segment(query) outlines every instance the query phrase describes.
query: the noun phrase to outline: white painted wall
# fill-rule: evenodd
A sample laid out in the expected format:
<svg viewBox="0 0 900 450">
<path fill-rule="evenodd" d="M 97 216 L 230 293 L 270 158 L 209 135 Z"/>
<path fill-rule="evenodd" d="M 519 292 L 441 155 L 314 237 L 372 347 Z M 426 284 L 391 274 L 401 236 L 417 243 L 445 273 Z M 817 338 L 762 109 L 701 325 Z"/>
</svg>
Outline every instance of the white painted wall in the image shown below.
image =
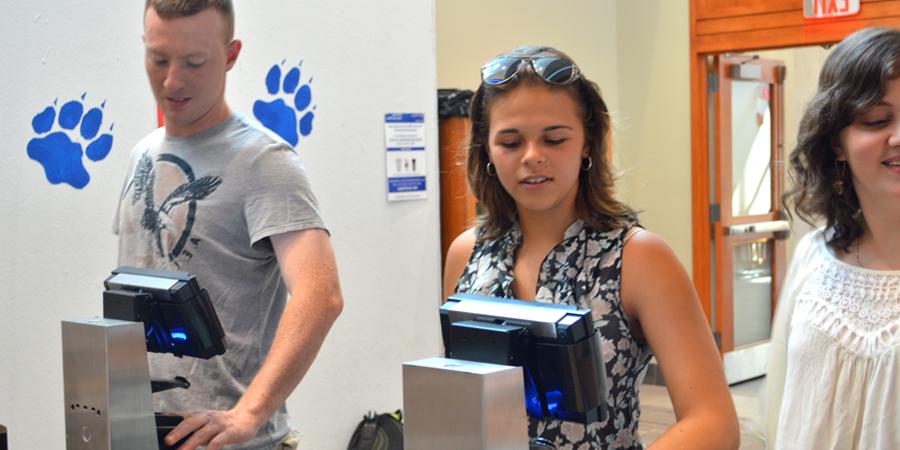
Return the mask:
<svg viewBox="0 0 900 450">
<path fill-rule="evenodd" d="M 509 0 L 484 2 L 476 0 L 436 0 L 438 87 L 476 90 L 480 82 L 480 67 L 490 58 L 520 45 L 548 45 L 563 51 L 575 60 L 587 76 L 598 84 L 611 111 L 618 111 L 618 73 L 616 63 L 617 53 L 616 8 L 619 3 L 612 0 L 572 0 L 564 2 L 549 2 L 541 0 Z"/>
<path fill-rule="evenodd" d="M 311 75 L 316 116 L 313 133 L 298 144 L 332 233 L 346 305 L 309 374 L 287 404 L 303 436 L 303 448 L 344 449 L 355 425 L 367 410 L 392 410 L 401 407 L 401 362 L 439 354 L 438 306 L 440 289 L 436 133 L 434 6 L 432 1 L 392 0 L 338 4 L 321 0 L 256 2 L 237 0 L 237 35 L 244 40 L 244 51 L 229 78 L 228 99 L 233 108 L 252 118 L 252 101 L 267 97 L 263 80 L 270 65 L 284 60 L 303 63 L 303 82 Z M 9 427 L 11 448 L 63 449 L 64 437 L 60 320 L 100 314 L 102 281 L 115 264 L 115 239 L 109 230 L 130 147 L 155 126 L 155 109 L 142 67 L 142 2 L 103 2 L 91 0 L 74 4 L 37 0 L 13 5 L 0 18 L 5 37 L 0 45 L 7 67 L 0 86 L 0 125 L 4 154 L 0 177 L 6 185 L 0 200 L 0 287 L 0 423 Z M 40 166 L 26 156 L 26 145 L 33 136 L 30 119 L 59 96 L 60 104 L 87 91 L 86 104 L 90 107 L 106 99 L 104 126 L 115 121 L 113 150 L 104 161 L 87 164 L 92 180 L 83 190 L 48 183 Z M 383 114 L 389 112 L 424 112 L 426 116 L 429 200 L 391 204 L 385 201 Z"/>
<path fill-rule="evenodd" d="M 663 237 L 673 249 L 689 274 L 692 266 L 690 166 L 691 158 L 690 135 L 689 14 L 688 2 L 663 0 L 617 1 L 616 19 L 618 50 L 617 66 L 619 74 L 619 125 L 615 143 L 620 167 L 624 173 L 620 184 L 626 198 L 632 206 L 642 211 L 640 217 L 644 226 Z"/>
</svg>

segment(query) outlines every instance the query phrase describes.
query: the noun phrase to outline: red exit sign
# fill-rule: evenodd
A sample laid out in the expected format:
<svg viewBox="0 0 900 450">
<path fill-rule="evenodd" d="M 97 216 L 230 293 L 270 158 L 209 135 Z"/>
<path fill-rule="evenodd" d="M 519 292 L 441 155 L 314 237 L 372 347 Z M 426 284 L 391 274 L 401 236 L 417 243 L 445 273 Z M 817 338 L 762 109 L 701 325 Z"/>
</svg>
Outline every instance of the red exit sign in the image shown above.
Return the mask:
<svg viewBox="0 0 900 450">
<path fill-rule="evenodd" d="M 804 9 L 803 10 L 804 18 L 809 19 L 814 19 L 829 18 L 847 16 L 858 14 L 860 9 L 860 0 L 803 0 Z"/>
</svg>

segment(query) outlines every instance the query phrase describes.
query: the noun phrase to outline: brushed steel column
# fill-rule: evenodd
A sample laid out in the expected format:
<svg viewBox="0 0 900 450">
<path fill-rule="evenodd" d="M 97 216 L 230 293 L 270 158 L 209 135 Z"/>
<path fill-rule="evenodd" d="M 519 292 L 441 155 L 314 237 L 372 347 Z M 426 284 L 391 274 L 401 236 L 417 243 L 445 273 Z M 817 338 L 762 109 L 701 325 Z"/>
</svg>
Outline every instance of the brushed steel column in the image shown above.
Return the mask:
<svg viewBox="0 0 900 450">
<path fill-rule="evenodd" d="M 430 358 L 403 364 L 404 443 L 406 448 L 421 450 L 528 450 L 528 429 L 524 398 L 523 375 L 522 368 L 442 358 Z"/>
<path fill-rule="evenodd" d="M 66 445 L 67 450 L 158 450 L 143 324 L 111 319 L 92 318 L 62 322 L 63 369 L 64 381 Z"/>
</svg>

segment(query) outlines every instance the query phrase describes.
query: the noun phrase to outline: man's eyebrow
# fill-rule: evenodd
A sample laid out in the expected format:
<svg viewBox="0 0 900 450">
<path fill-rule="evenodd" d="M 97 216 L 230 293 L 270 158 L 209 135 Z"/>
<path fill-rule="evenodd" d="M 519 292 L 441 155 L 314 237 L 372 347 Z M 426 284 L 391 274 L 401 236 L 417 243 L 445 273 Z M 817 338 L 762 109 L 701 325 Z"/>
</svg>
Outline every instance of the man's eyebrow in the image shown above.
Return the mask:
<svg viewBox="0 0 900 450">
<path fill-rule="evenodd" d="M 179 58 L 184 58 L 205 57 L 208 55 L 208 52 L 202 51 L 198 51 L 189 54 L 176 56 Z M 148 46 L 146 48 L 147 52 L 155 55 L 164 56 L 171 56 L 166 53 L 158 49 Z"/>
</svg>

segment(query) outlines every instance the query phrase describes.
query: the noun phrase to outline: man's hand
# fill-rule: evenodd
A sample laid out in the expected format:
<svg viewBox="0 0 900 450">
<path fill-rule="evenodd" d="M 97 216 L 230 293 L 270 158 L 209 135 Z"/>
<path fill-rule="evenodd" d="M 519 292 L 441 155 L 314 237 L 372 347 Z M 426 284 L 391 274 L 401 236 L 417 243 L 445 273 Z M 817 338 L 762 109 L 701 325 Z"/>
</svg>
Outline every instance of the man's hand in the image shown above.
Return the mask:
<svg viewBox="0 0 900 450">
<path fill-rule="evenodd" d="M 291 295 L 280 320 L 271 348 L 262 366 L 245 392 L 233 409 L 226 411 L 209 411 L 189 415 L 164 440 L 171 445 L 193 432 L 189 439 L 177 450 L 194 450 L 200 445 L 206 445 L 207 450 L 218 450 L 226 445 L 248 442 L 291 393 L 309 369 L 329 330 L 343 308 L 335 261 L 328 234 L 319 228 L 301 231 L 283 233 L 270 237 L 278 261 L 281 273 Z"/>
<path fill-rule="evenodd" d="M 206 450 L 219 450 L 226 445 L 245 443 L 254 437 L 263 422 L 249 414 L 245 414 L 233 409 L 226 411 L 208 411 L 185 415 L 185 419 L 165 437 L 165 443 L 171 446 L 189 434 L 189 439 L 177 450 L 193 450 L 202 445 L 206 445 Z"/>
<path fill-rule="evenodd" d="M 255 436 L 259 428 L 286 399 L 309 369 L 331 326 L 341 312 L 343 305 L 333 253 L 328 235 L 323 229 L 311 229 L 274 235 L 271 239 L 283 278 L 291 295 L 280 320 L 273 342 L 265 361 L 244 394 L 232 410 L 224 411 L 208 411 L 190 415 L 167 436 L 165 442 L 171 445 L 193 432 L 187 441 L 177 450 L 194 450 L 200 445 L 206 445 L 207 450 L 219 450 L 226 445 L 246 442 Z"/>
</svg>

